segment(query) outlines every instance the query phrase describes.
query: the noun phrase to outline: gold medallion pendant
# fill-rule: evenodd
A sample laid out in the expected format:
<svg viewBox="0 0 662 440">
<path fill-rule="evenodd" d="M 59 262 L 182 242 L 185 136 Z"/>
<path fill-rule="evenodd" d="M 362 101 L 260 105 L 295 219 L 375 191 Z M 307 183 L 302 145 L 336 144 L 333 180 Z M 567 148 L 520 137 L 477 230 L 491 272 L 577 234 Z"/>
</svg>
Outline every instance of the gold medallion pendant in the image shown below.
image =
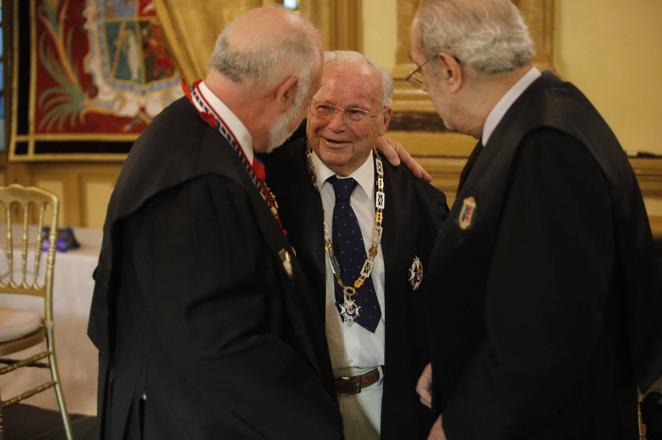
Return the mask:
<svg viewBox="0 0 662 440">
<path fill-rule="evenodd" d="M 356 289 L 351 286 L 343 286 L 343 293 L 344 299 L 343 303 L 339 304 L 340 309 L 340 313 L 343 318 L 344 322 L 351 326 L 354 322 L 360 315 L 361 306 L 359 306 L 355 303 L 354 298 L 356 294 Z"/>
</svg>

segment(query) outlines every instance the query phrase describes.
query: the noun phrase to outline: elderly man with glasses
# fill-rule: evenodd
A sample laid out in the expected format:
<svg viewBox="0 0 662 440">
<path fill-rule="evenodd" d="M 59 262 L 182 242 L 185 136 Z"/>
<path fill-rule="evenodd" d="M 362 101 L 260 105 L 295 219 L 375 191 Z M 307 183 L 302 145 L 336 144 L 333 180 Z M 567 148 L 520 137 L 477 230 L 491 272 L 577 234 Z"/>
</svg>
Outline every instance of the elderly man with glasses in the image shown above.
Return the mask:
<svg viewBox="0 0 662 440">
<path fill-rule="evenodd" d="M 432 242 L 447 213 L 445 196 L 426 182 L 415 177 L 404 167 L 392 167 L 373 147 L 387 129 L 391 115 L 390 103 L 393 88 L 391 76 L 358 52 L 326 52 L 321 85 L 309 108 L 305 134 L 302 127 L 289 144 L 269 156 L 267 165 L 269 185 L 276 194 L 284 227 L 316 295 L 319 319 L 325 322 L 327 341 L 334 371 L 336 390 L 343 419 L 346 439 L 424 439 L 432 424 L 432 413 L 420 404 L 415 389 L 418 374 L 429 358 L 423 288 L 426 281 L 426 265 Z"/>
<path fill-rule="evenodd" d="M 430 292 L 434 348 L 432 368 L 421 378 L 421 397 L 441 415 L 430 438 L 454 440 L 559 439 L 637 440 L 637 386 L 644 392 L 662 372 L 662 328 L 659 317 L 662 296 L 649 225 L 636 177 L 617 138 L 593 106 L 577 88 L 548 72 L 540 72 L 532 63 L 534 47 L 518 9 L 509 0 L 423 0 L 411 26 L 411 56 L 420 67 L 410 78 L 415 81 L 418 73 L 437 111 L 449 129 L 473 136 L 479 141 L 461 176 L 457 199 L 438 237 L 431 258 L 431 270 L 443 283 L 443 291 Z"/>
</svg>

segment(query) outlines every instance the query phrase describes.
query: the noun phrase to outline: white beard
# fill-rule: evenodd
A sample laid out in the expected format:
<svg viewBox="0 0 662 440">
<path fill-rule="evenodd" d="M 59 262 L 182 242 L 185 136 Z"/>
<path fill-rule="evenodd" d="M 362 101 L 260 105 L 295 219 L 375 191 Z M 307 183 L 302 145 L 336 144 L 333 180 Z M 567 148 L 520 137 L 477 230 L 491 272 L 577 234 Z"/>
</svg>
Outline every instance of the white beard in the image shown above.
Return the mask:
<svg viewBox="0 0 662 440">
<path fill-rule="evenodd" d="M 292 107 L 289 111 L 273 124 L 269 131 L 268 140 L 267 153 L 271 152 L 276 148 L 282 145 L 292 134 L 296 130 L 304 115 L 304 102 L 308 92 L 309 85 L 303 81 L 299 83 Z"/>
<path fill-rule="evenodd" d="M 275 122 L 269 130 L 269 136 L 267 149 L 267 153 L 271 152 L 276 148 L 280 146 L 290 137 L 297 127 L 296 120 L 300 118 L 301 113 L 301 109 L 293 108 Z"/>
</svg>

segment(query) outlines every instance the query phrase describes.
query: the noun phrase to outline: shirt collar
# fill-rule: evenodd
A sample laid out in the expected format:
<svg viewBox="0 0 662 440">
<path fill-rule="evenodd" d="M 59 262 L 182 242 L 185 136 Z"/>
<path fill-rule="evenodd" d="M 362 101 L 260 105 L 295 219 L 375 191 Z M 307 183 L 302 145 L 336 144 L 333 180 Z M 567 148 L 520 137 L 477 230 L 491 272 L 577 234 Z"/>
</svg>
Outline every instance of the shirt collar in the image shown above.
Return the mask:
<svg viewBox="0 0 662 440">
<path fill-rule="evenodd" d="M 350 177 L 354 178 L 362 189 L 369 199 L 372 199 L 374 190 L 374 169 L 373 152 L 371 150 L 368 156 L 362 165 L 358 168 L 349 176 L 343 176 L 337 175 L 339 179 Z M 329 177 L 336 175 L 335 172 L 327 167 L 314 152 L 312 155 L 312 160 L 316 175 L 318 188 L 322 188 Z"/>
<path fill-rule="evenodd" d="M 534 66 L 521 78 L 514 84 L 511 88 L 496 104 L 489 114 L 483 126 L 482 135 L 482 142 L 483 146 L 487 145 L 490 137 L 496 127 L 502 119 L 508 110 L 522 93 L 539 77 L 541 76 L 541 72 Z"/>
<path fill-rule="evenodd" d="M 241 121 L 209 88 L 202 80 L 199 85 L 199 90 L 204 98 L 213 109 L 222 119 L 226 125 L 232 132 L 235 136 L 248 160 L 249 164 L 252 164 L 254 156 L 252 142 L 252 137 L 249 131 Z"/>
</svg>

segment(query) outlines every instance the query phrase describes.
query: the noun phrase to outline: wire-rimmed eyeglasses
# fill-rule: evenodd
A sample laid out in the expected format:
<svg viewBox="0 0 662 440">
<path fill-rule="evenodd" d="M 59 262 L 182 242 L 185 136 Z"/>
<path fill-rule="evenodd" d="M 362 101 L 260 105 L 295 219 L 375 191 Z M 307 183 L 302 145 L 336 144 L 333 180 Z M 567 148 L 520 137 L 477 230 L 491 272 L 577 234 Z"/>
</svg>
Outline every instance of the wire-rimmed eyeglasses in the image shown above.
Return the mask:
<svg viewBox="0 0 662 440">
<path fill-rule="evenodd" d="M 345 123 L 357 124 L 358 125 L 365 124 L 372 118 L 380 114 L 385 109 L 383 108 L 374 113 L 370 113 L 370 111 L 365 109 L 353 106 L 344 107 L 339 107 L 326 102 L 313 102 L 311 104 L 311 111 L 316 116 L 323 119 L 330 119 L 334 117 L 337 112 L 342 112 Z"/>
<path fill-rule="evenodd" d="M 430 61 L 437 57 L 436 54 L 428 58 L 414 69 L 409 73 L 405 79 L 414 87 L 420 89 L 424 88 L 423 78 L 422 67 Z"/>
</svg>

